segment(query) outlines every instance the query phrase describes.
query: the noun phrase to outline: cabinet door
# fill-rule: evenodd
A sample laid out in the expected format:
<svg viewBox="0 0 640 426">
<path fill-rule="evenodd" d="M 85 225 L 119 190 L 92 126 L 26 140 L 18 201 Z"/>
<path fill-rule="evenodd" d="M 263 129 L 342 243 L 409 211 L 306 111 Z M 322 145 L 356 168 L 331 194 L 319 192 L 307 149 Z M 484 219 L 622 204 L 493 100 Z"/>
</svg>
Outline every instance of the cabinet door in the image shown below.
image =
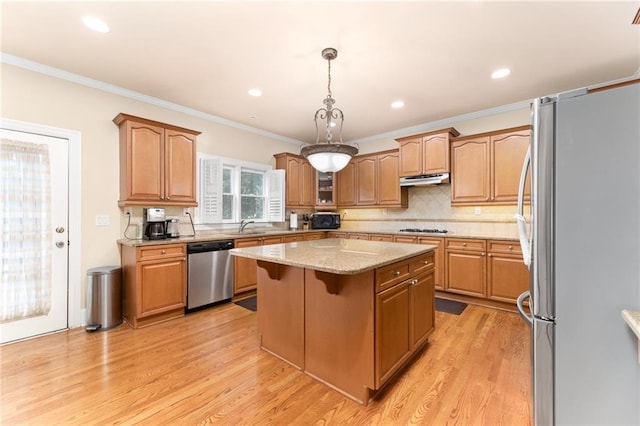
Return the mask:
<svg viewBox="0 0 640 426">
<path fill-rule="evenodd" d="M 515 303 L 518 296 L 525 291 L 529 289 L 529 271 L 523 262 L 521 255 L 513 255 L 497 253 L 489 253 L 487 258 L 488 266 L 487 277 L 488 275 L 487 286 L 488 298 L 501 301 Z"/>
<path fill-rule="evenodd" d="M 434 274 L 433 270 L 420 275 L 413 280 L 410 286 L 410 341 L 412 350 L 423 343 L 434 329 L 435 321 L 435 301 Z"/>
<path fill-rule="evenodd" d="M 378 179 L 377 178 L 377 156 L 367 156 L 367 157 L 356 158 L 356 184 L 357 194 L 356 205 L 375 205 L 377 200 L 376 188 Z"/>
<path fill-rule="evenodd" d="M 164 312 L 179 308 L 184 307 L 186 302 L 186 260 L 181 256 L 180 258 L 164 259 L 155 261 L 141 262 L 138 265 L 139 282 L 137 298 L 138 304 L 137 309 L 139 318 Z"/>
<path fill-rule="evenodd" d="M 316 171 L 316 192 L 317 190 L 316 205 L 317 208 L 336 208 L 336 178 L 337 174 L 330 172 L 322 172 Z"/>
<path fill-rule="evenodd" d="M 422 174 L 423 166 L 423 150 L 422 137 L 416 138 L 399 142 L 399 157 L 400 161 L 399 170 L 399 176 L 406 177 L 414 176 Z"/>
<path fill-rule="evenodd" d="M 486 202 L 490 199 L 489 188 L 489 137 L 460 141 L 455 141 L 451 144 L 452 166 L 451 200 L 452 204 L 461 203 Z"/>
<path fill-rule="evenodd" d="M 438 247 L 435 250 L 435 263 L 434 280 L 435 288 L 439 290 L 445 290 L 445 254 L 443 238 L 418 237 L 418 243 L 428 245 L 434 245 Z"/>
<path fill-rule="evenodd" d="M 409 285 L 407 281 L 376 294 L 376 359 L 376 384 L 377 388 L 389 378 L 405 360 L 411 349 L 409 337 L 409 321 L 410 299 Z"/>
<path fill-rule="evenodd" d="M 316 195 L 315 170 L 309 162 L 305 160 L 301 160 L 301 171 L 302 181 L 300 191 L 300 202 L 301 206 L 308 207 L 313 207 L 315 204 Z"/>
<path fill-rule="evenodd" d="M 356 168 L 355 163 L 352 161 L 347 164 L 345 168 L 338 172 L 338 195 L 337 202 L 339 207 L 348 207 L 356 205 Z"/>
<path fill-rule="evenodd" d="M 196 137 L 190 134 L 167 129 L 165 133 L 165 196 L 167 201 L 173 201 L 196 202 L 196 196 L 195 192 L 196 172 L 195 164 L 196 152 Z"/>
<path fill-rule="evenodd" d="M 377 179 L 378 185 L 378 204 L 383 205 L 397 205 L 401 203 L 401 191 L 399 179 L 399 154 L 397 153 L 380 154 L 377 159 L 378 163 Z"/>
<path fill-rule="evenodd" d="M 450 169 L 449 150 L 449 137 L 448 133 L 444 133 L 423 137 L 423 174 L 445 173 L 448 173 Z"/>
<path fill-rule="evenodd" d="M 249 290 L 254 290 L 257 286 L 257 260 L 236 256 L 234 256 L 234 295 Z M 259 246 L 263 242 L 258 238 L 253 239 L 235 240 L 235 247 L 238 248 Z"/>
<path fill-rule="evenodd" d="M 126 157 L 121 163 L 126 165 L 128 175 L 120 185 L 125 187 L 126 193 L 121 195 L 125 200 L 156 201 L 164 199 L 164 132 L 163 128 L 143 123 L 128 121 L 124 129 L 127 133 L 126 142 Z"/>
<path fill-rule="evenodd" d="M 483 252 L 476 252 L 459 250 L 446 250 L 447 272 L 447 285 L 446 290 L 452 292 L 479 297 L 486 297 L 486 282 L 485 257 Z"/>
<path fill-rule="evenodd" d="M 520 178 L 522 167 L 530 141 L 530 130 L 524 130 L 522 131 L 509 133 L 493 136 L 491 138 L 491 191 L 492 201 L 501 202 L 517 202 Z M 529 182 L 527 182 L 525 195 L 529 198 L 530 188 Z"/>
<path fill-rule="evenodd" d="M 301 165 L 301 158 L 287 156 L 286 159 L 286 173 L 285 177 L 286 183 L 286 205 L 292 207 L 299 207 L 301 202 L 300 196 L 301 192 L 302 178 L 303 175 Z"/>
</svg>

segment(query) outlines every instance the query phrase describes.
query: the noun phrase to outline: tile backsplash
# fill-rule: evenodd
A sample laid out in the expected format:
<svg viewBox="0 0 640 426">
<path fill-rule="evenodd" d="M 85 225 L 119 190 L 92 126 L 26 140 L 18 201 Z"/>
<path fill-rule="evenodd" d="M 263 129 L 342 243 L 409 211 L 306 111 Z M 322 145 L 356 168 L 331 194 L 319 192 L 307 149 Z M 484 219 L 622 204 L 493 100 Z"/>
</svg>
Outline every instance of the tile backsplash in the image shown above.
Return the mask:
<svg viewBox="0 0 640 426">
<path fill-rule="evenodd" d="M 516 205 L 502 206 L 451 206 L 450 184 L 440 184 L 442 185 L 409 187 L 409 207 L 405 209 L 389 209 L 383 208 L 361 209 L 340 209 L 343 220 L 341 230 L 365 231 L 369 232 L 382 231 L 396 231 L 403 228 L 431 228 L 446 229 L 451 232 L 465 234 L 483 235 L 495 237 L 518 237 L 514 216 L 517 210 Z M 528 214 L 528 205 L 525 214 Z"/>
</svg>

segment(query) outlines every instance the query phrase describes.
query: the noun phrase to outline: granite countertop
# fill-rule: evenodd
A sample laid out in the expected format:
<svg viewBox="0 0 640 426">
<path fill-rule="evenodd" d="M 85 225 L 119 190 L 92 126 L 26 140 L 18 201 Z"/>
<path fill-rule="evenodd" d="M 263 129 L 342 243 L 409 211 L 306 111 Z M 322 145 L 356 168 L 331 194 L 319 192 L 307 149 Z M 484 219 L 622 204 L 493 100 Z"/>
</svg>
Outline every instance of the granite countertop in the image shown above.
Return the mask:
<svg viewBox="0 0 640 426">
<path fill-rule="evenodd" d="M 518 238 L 501 236 L 459 233 L 421 233 L 390 231 L 375 231 L 318 229 L 300 230 L 288 230 L 276 229 L 262 230 L 258 228 L 258 230 L 249 229 L 242 233 L 232 231 L 208 232 L 199 232 L 194 236 L 184 236 L 177 238 L 173 238 L 158 240 L 128 239 L 118 239 L 117 243 L 122 245 L 134 247 L 141 246 L 189 243 L 196 242 L 225 240 L 258 237 L 256 238 L 280 235 L 300 234 L 327 231 L 331 232 L 350 233 L 384 234 L 388 235 L 407 236 L 415 236 L 445 238 L 486 239 L 514 241 L 518 241 Z"/>
<path fill-rule="evenodd" d="M 331 238 L 326 239 L 243 248 L 234 248 L 229 252 L 234 255 L 281 264 L 312 269 L 335 274 L 357 274 L 399 261 L 434 250 L 437 246 L 399 243 L 392 244 L 374 241 Z"/>
<path fill-rule="evenodd" d="M 636 336 L 640 339 L 640 311 L 622 310 L 622 316 L 627 324 L 632 329 Z"/>
</svg>

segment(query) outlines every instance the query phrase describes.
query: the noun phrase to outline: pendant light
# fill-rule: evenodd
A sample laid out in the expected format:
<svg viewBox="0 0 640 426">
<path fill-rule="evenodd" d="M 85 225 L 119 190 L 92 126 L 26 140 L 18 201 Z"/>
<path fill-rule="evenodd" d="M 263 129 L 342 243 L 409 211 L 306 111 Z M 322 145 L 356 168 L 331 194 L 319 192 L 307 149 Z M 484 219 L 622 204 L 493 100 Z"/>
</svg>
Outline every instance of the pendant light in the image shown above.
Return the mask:
<svg viewBox="0 0 640 426">
<path fill-rule="evenodd" d="M 337 50 L 333 48 L 327 48 L 322 51 L 322 57 L 328 61 L 328 94 L 323 102 L 325 107 L 317 110 L 315 114 L 315 120 L 317 136 L 315 144 L 305 144 L 301 149 L 301 155 L 308 159 L 312 166 L 317 170 L 321 172 L 336 172 L 344 168 L 349 162 L 352 156 L 358 154 L 358 148 L 354 145 L 342 143 L 342 135 L 343 113 L 340 109 L 332 107 L 336 103 L 332 97 L 331 86 L 331 61 L 337 57 Z M 320 142 L 322 132 L 325 136 L 325 140 Z M 334 140 L 334 130 L 337 134 L 336 142 Z"/>
</svg>

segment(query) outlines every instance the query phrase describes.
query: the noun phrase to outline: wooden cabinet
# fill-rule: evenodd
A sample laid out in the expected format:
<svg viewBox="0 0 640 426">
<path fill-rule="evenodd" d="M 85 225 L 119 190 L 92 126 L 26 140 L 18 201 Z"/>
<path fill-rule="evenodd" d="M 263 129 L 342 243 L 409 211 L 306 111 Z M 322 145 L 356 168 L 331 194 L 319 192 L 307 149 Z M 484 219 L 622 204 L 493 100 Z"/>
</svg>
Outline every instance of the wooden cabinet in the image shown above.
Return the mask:
<svg viewBox="0 0 640 426">
<path fill-rule="evenodd" d="M 150 325 L 170 319 L 183 316 L 186 303 L 186 248 L 184 244 L 168 244 L 160 245 L 136 247 L 122 246 L 121 257 L 124 273 L 124 318 L 134 328 Z"/>
<path fill-rule="evenodd" d="M 356 205 L 361 206 L 372 206 L 377 204 L 377 195 L 378 171 L 378 163 L 376 155 L 355 157 L 353 161 L 355 162 L 356 184 Z"/>
<path fill-rule="evenodd" d="M 288 243 L 292 242 L 305 241 L 321 239 L 325 238 L 325 231 L 320 231 L 318 232 L 299 233 L 287 235 L 283 236 L 283 242 Z"/>
<path fill-rule="evenodd" d="M 338 206 L 352 206 L 356 205 L 356 166 L 353 160 L 347 164 L 347 166 L 337 173 L 338 184 L 337 201 Z"/>
<path fill-rule="evenodd" d="M 403 177 L 442 173 L 448 173 L 450 170 L 450 152 L 449 148 L 450 138 L 458 136 L 459 132 L 453 128 L 449 128 L 440 130 L 402 138 L 397 140 L 400 146 L 399 155 L 399 176 Z"/>
<path fill-rule="evenodd" d="M 521 250 L 518 242 L 495 240 L 488 240 L 487 270 L 487 297 L 493 300 L 497 300 L 505 302 L 515 303 L 518 296 L 530 288 L 529 279 L 530 281 L 529 271 L 523 262 Z"/>
<path fill-rule="evenodd" d="M 113 119 L 114 123 L 119 126 L 120 152 L 120 195 L 119 206 L 146 206 L 150 205 L 167 206 L 197 206 L 196 197 L 196 138 L 199 132 L 121 113 Z"/>
<path fill-rule="evenodd" d="M 337 205 L 337 173 L 315 171 L 316 179 L 316 209 L 335 209 Z"/>
<path fill-rule="evenodd" d="M 276 169 L 281 169 L 285 170 L 286 199 L 285 203 L 287 208 L 314 207 L 316 198 L 315 191 L 315 171 L 309 162 L 301 156 L 289 153 L 281 153 L 274 155 L 276 162 Z"/>
<path fill-rule="evenodd" d="M 452 177 L 451 194 L 451 204 L 456 205 L 479 205 L 492 203 L 499 204 L 513 204 L 517 202 L 518 189 L 521 171 L 530 140 L 530 126 L 525 126 L 516 128 L 455 139 L 451 144 Z"/>
<path fill-rule="evenodd" d="M 507 202 L 516 203 L 518 195 L 519 185 L 524 159 L 530 143 L 530 130 L 528 127 L 523 129 L 491 136 L 490 156 L 491 172 L 490 176 L 491 188 L 491 201 L 496 202 Z M 525 188 L 525 200 L 529 200 L 530 194 L 529 173 L 527 176 L 527 180 Z"/>
<path fill-rule="evenodd" d="M 436 289 L 441 290 L 445 290 L 446 285 L 445 268 L 445 261 L 444 238 L 438 237 L 428 237 L 405 235 L 398 235 L 394 236 L 394 242 L 407 243 L 433 245 L 437 247 L 434 252 L 434 260 L 435 264 L 434 277 L 434 284 Z"/>
<path fill-rule="evenodd" d="M 393 151 L 382 153 L 377 155 L 378 170 L 377 185 L 377 204 L 381 206 L 393 206 L 408 207 L 408 188 L 404 187 L 400 187 L 399 174 L 399 155 L 398 151 Z"/>
<path fill-rule="evenodd" d="M 391 150 L 373 154 L 354 157 L 346 168 L 338 173 L 338 207 L 369 207 L 378 206 L 407 208 L 408 204 L 408 189 L 399 185 L 399 157 L 398 150 Z"/>
<path fill-rule="evenodd" d="M 344 239 L 348 238 L 348 234 L 347 232 L 333 231 L 328 231 L 326 234 L 326 238 L 344 238 Z"/>
<path fill-rule="evenodd" d="M 352 232 L 348 233 L 348 238 L 350 239 L 365 240 L 369 240 L 369 234 L 367 233 L 350 233 Z"/>
<path fill-rule="evenodd" d="M 426 254 L 376 270 L 376 306 L 375 310 L 376 326 L 376 372 L 375 377 L 377 389 L 381 386 L 425 343 L 435 327 L 435 297 L 433 269 L 434 265 L 434 252 Z"/>
<path fill-rule="evenodd" d="M 446 291 L 472 296 L 484 298 L 487 296 L 486 291 L 486 240 L 467 239 L 447 238 L 445 251 L 446 257 Z"/>
<path fill-rule="evenodd" d="M 257 285 L 257 263 L 255 259 L 244 258 L 238 256 L 234 256 L 234 294 L 238 294 L 247 291 L 256 289 Z M 234 241 L 234 248 L 240 248 L 253 247 L 262 245 L 262 238 L 247 238 L 245 239 L 238 239 Z"/>
</svg>

